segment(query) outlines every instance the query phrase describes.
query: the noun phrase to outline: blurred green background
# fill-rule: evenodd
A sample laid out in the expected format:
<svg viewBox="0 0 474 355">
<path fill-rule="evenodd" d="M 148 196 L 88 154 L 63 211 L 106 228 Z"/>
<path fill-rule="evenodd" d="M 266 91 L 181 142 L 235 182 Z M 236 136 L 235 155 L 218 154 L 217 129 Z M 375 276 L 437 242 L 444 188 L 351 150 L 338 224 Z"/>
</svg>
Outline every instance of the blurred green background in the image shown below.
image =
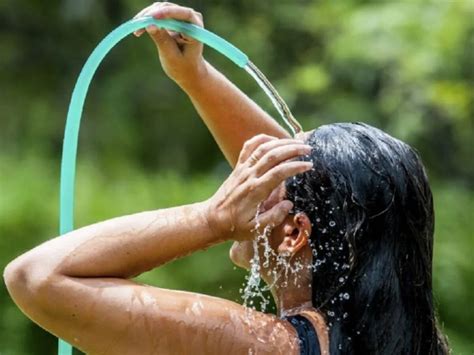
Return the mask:
<svg viewBox="0 0 474 355">
<path fill-rule="evenodd" d="M 256 1 L 182 0 L 181 4 L 193 7 L 204 14 L 206 27 L 227 39 L 247 53 L 277 87 L 305 128 L 311 129 L 325 123 L 347 121 L 363 121 L 376 126 L 409 143 L 419 151 L 426 165 L 434 193 L 436 216 L 434 271 L 434 290 L 440 321 L 455 354 L 474 354 L 474 293 L 474 232 L 472 224 L 474 213 L 474 0 L 338 1 Z M 57 234 L 59 171 L 60 153 L 68 101 L 81 66 L 100 39 L 149 3 L 141 0 L 50 0 L 2 0 L 0 4 L 0 270 L 15 256 Z M 77 193 L 77 226 L 126 213 L 187 203 L 207 198 L 212 194 L 230 171 L 221 154 L 187 98 L 162 72 L 152 42 L 144 38 L 128 38 L 108 56 L 93 81 L 84 114 L 79 147 Z M 236 300 L 244 274 L 233 267 L 227 256 L 229 245 L 222 245 L 178 261 L 141 276 L 141 280 L 163 287 L 191 290 Z M 53 354 L 56 347 L 56 339 L 31 322 L 14 306 L 2 282 L 0 286 L 0 355 Z M 249 76 L 212 50 L 206 50 L 205 56 L 247 93 L 276 117 L 270 103 Z"/>
</svg>

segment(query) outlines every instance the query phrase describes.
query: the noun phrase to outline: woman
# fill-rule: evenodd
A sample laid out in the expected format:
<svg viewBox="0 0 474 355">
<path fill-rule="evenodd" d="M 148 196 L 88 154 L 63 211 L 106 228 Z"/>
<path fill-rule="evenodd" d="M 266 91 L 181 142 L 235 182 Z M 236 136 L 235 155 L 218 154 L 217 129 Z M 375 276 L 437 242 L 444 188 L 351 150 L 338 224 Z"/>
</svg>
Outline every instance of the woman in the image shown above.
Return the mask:
<svg viewBox="0 0 474 355">
<path fill-rule="evenodd" d="M 257 354 L 447 354 L 446 345 L 436 326 L 431 289 L 431 269 L 433 230 L 433 214 L 430 190 L 421 162 L 409 146 L 370 126 L 353 124 L 328 125 L 292 139 L 264 112 L 203 59 L 201 44 L 174 33 L 150 27 L 146 30 L 157 46 L 163 68 L 189 96 L 234 169 L 231 175 L 210 199 L 196 204 L 120 217 L 80 229 L 42 244 L 11 262 L 5 270 L 5 281 L 12 297 L 25 314 L 44 328 L 88 353 L 99 354 Z M 230 255 L 236 265 L 249 269 L 254 252 L 252 240 L 263 233 L 269 235 L 268 263 L 261 264 L 260 274 L 269 285 L 276 302 L 279 317 L 250 310 L 230 301 L 192 293 L 160 289 L 136 283 L 129 278 L 174 259 L 227 240 L 235 240 Z M 202 16 L 190 9 L 167 3 L 155 3 L 137 15 L 184 20 L 202 26 Z M 264 244 L 258 251 L 264 259 Z"/>
</svg>

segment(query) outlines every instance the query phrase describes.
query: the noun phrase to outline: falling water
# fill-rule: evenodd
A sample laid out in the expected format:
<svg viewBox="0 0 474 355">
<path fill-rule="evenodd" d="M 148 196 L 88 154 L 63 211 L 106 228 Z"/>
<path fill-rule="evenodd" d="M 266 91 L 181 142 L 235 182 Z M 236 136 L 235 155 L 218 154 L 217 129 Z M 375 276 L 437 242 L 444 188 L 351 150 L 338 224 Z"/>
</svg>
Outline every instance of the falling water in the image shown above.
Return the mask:
<svg viewBox="0 0 474 355">
<path fill-rule="evenodd" d="M 266 226 L 261 234 L 260 229 L 259 215 L 261 208 L 261 203 L 257 208 L 255 219 L 255 224 L 254 231 L 256 236 L 253 240 L 253 256 L 250 262 L 250 273 L 245 277 L 246 283 L 244 288 L 240 290 L 241 292 L 244 306 L 255 309 L 254 301 L 255 299 L 260 300 L 260 308 L 262 312 L 265 312 L 267 306 L 270 302 L 264 293 L 264 290 L 260 287 L 261 281 L 261 275 L 260 273 L 262 269 L 259 252 L 259 243 L 263 242 L 265 249 L 264 255 L 266 259 L 263 263 L 264 267 L 268 266 L 269 258 L 268 250 L 271 250 L 268 241 L 268 236 L 271 232 L 271 226 Z"/>
<path fill-rule="evenodd" d="M 292 114 L 284 100 L 281 97 L 273 86 L 258 68 L 257 68 L 250 60 L 244 68 L 254 79 L 264 91 L 270 99 L 277 110 L 281 116 L 283 120 L 291 130 L 293 136 L 302 131 L 302 127 Z"/>
</svg>

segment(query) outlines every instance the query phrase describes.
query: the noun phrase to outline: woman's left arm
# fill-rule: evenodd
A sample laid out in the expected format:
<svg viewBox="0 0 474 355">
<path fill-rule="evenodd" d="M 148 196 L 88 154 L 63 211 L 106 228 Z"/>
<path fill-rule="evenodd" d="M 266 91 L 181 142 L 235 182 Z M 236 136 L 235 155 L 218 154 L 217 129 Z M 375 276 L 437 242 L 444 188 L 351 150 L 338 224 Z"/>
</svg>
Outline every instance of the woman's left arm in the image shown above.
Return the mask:
<svg viewBox="0 0 474 355">
<path fill-rule="evenodd" d="M 127 279 L 169 261 L 228 239 L 245 239 L 254 222 L 252 218 L 260 201 L 266 198 L 279 183 L 287 178 L 310 168 L 307 162 L 285 161 L 308 152 L 308 147 L 296 140 L 276 140 L 266 136 L 257 136 L 246 144 L 242 152 L 240 162 L 234 171 L 213 197 L 207 201 L 185 206 L 124 216 L 82 228 L 51 240 L 26 253 L 9 264 L 5 271 L 5 280 L 11 296 L 22 310 L 33 320 L 54 334 L 69 341 L 84 351 L 95 353 L 153 353 L 157 337 L 147 333 L 153 331 L 171 336 L 181 326 L 191 328 L 196 325 L 181 312 L 193 305 L 199 297 L 195 295 L 164 290 L 140 285 Z M 282 202 L 262 215 L 259 221 L 263 224 L 280 224 L 292 206 Z M 178 351 L 179 341 L 161 342 L 159 346 L 172 352 Z M 221 307 L 215 307 L 214 302 L 207 300 L 208 307 L 218 319 Z M 204 328 L 210 325 L 204 322 Z"/>
</svg>

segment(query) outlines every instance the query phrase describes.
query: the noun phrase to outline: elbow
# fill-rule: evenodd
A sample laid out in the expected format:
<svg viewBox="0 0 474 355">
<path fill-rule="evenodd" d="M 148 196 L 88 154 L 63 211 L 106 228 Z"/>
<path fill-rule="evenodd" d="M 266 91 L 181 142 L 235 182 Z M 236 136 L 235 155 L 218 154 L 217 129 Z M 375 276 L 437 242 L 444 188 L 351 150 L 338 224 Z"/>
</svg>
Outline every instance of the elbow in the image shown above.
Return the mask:
<svg viewBox="0 0 474 355">
<path fill-rule="evenodd" d="M 15 259 L 8 264 L 4 270 L 3 274 L 4 282 L 9 293 L 11 297 L 15 300 L 17 297 L 21 290 L 25 288 L 27 279 L 27 273 L 20 256 L 20 258 Z"/>
<path fill-rule="evenodd" d="M 6 287 L 13 300 L 26 314 L 28 309 L 39 306 L 41 303 L 42 295 L 47 287 L 51 274 L 46 272 L 41 267 L 37 261 L 31 259 L 27 253 L 15 259 L 8 264 L 4 270 L 3 276 Z"/>
<path fill-rule="evenodd" d="M 6 267 L 3 275 L 5 284 L 8 291 L 11 297 L 18 305 L 28 296 L 27 291 L 31 289 L 30 285 L 31 281 L 31 277 L 28 273 L 28 268 L 22 256 L 20 256 L 9 263 Z"/>
</svg>

